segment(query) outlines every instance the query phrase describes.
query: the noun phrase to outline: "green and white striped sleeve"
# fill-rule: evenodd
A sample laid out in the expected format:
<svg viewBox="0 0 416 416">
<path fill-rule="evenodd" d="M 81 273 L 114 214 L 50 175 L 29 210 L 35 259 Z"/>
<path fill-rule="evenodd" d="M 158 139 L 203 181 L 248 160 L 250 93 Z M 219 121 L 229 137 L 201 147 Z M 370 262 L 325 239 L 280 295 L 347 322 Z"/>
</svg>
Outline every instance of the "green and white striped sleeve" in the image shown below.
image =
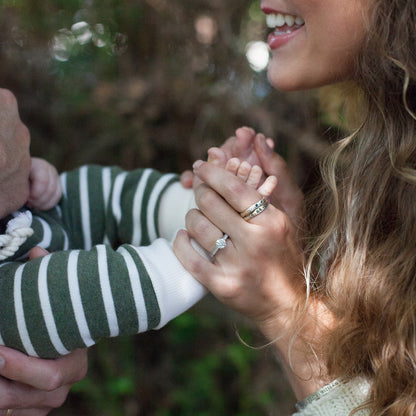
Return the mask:
<svg viewBox="0 0 416 416">
<path fill-rule="evenodd" d="M 78 348 L 91 346 L 101 338 L 132 334 L 159 328 L 197 302 L 205 293 L 205 289 L 186 272 L 174 255 L 170 245 L 166 240 L 159 239 L 159 205 L 163 206 L 167 216 L 174 212 L 173 223 L 183 224 L 187 205 L 182 203 L 174 209 L 169 209 L 169 205 L 175 198 L 175 192 L 169 192 L 170 197 L 161 202 L 166 190 L 177 183 L 176 175 L 163 175 L 150 169 L 125 172 L 117 168 L 103 168 L 96 166 L 87 166 L 63 175 L 64 196 L 60 204 L 60 212 L 68 238 L 51 238 L 60 230 L 47 224 L 48 214 L 41 219 L 43 231 L 42 240 L 47 248 L 54 241 L 62 241 L 65 248 L 69 246 L 70 250 L 52 253 L 45 257 L 22 264 L 14 262 L 3 264 L 0 269 L 0 293 L 3 300 L 0 304 L 0 343 L 20 350 L 34 356 L 53 358 Z"/>
<path fill-rule="evenodd" d="M 45 358 L 54 358 L 78 348 L 88 347 L 97 342 L 100 338 L 134 334 L 161 327 L 197 302 L 207 291 L 185 270 L 175 256 L 168 242 L 162 239 L 158 239 L 146 248 L 124 244 L 115 251 L 106 245 L 98 245 L 89 250 L 75 250 L 58 252 L 23 264 L 6 262 L 1 268 L 0 291 L 2 298 L 0 305 L 0 343 L 25 352 L 30 355 Z"/>
<path fill-rule="evenodd" d="M 71 247 L 89 249 L 96 244 L 106 243 L 116 247 L 124 243 L 130 243 L 137 246 L 149 244 L 159 237 L 159 207 L 162 196 L 179 178 L 174 174 L 162 174 L 152 169 L 139 169 L 127 172 L 117 167 L 103 167 L 92 165 L 83 167 L 61 175 L 64 193 L 60 205 L 62 212 L 62 217 L 70 236 Z M 180 214 L 179 219 L 183 227 L 186 211 Z"/>
</svg>

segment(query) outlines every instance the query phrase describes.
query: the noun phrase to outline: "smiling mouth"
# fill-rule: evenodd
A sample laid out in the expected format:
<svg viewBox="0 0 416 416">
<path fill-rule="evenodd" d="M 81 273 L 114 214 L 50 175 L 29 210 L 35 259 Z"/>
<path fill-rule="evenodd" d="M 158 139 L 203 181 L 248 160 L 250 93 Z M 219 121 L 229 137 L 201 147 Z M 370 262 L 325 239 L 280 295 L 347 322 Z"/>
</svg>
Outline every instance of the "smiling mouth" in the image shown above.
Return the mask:
<svg viewBox="0 0 416 416">
<path fill-rule="evenodd" d="M 276 30 L 274 31 L 285 33 L 290 32 L 297 29 L 301 27 L 305 24 L 304 20 L 300 17 L 287 14 L 277 13 L 269 13 L 266 17 L 266 22 L 268 27 Z"/>
</svg>

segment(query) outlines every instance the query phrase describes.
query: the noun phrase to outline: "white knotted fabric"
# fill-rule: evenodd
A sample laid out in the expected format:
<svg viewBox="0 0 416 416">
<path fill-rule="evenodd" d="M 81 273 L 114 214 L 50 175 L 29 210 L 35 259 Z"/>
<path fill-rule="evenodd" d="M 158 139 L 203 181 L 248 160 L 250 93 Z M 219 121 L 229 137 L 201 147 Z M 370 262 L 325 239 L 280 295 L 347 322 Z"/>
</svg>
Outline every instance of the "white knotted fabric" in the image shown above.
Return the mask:
<svg viewBox="0 0 416 416">
<path fill-rule="evenodd" d="M 22 245 L 34 232 L 31 227 L 32 221 L 32 213 L 28 211 L 17 212 L 13 213 L 14 218 L 11 219 L 7 224 L 6 233 L 0 235 L 0 260 L 4 260 L 14 255 Z"/>
</svg>

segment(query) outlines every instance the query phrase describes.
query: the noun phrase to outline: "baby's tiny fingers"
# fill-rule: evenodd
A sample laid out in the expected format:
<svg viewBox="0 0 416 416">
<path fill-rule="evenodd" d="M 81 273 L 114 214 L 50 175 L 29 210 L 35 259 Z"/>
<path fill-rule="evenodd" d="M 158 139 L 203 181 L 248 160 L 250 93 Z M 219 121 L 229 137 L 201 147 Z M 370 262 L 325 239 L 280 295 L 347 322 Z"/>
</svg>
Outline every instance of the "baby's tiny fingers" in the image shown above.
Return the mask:
<svg viewBox="0 0 416 416">
<path fill-rule="evenodd" d="M 232 158 L 227 161 L 225 168 L 227 171 L 235 175 L 237 175 L 238 170 L 240 166 L 240 160 L 237 158 Z"/>
<path fill-rule="evenodd" d="M 251 168 L 251 169 L 247 179 L 246 182 L 247 184 L 255 189 L 257 189 L 261 181 L 263 175 L 263 171 L 259 166 L 255 165 Z"/>
<path fill-rule="evenodd" d="M 250 164 L 248 162 L 244 161 L 240 164 L 237 174 L 237 176 L 243 180 L 245 182 L 246 182 L 249 176 L 250 172 L 252 168 Z"/>
</svg>

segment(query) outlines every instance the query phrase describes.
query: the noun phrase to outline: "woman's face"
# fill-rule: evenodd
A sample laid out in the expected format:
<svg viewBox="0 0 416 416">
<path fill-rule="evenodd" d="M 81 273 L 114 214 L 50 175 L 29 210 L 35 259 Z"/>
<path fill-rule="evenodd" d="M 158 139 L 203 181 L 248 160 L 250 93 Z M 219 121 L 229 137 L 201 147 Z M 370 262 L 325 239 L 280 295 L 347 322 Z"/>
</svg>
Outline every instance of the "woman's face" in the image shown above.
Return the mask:
<svg viewBox="0 0 416 416">
<path fill-rule="evenodd" d="M 272 52 L 272 57 L 268 72 L 270 81 L 275 88 L 288 91 L 313 88 L 349 79 L 353 71 L 354 59 L 359 51 L 365 37 L 368 12 L 371 0 L 262 0 L 261 5 L 262 9 L 267 15 L 267 22 L 272 31 L 267 39 Z"/>
</svg>

